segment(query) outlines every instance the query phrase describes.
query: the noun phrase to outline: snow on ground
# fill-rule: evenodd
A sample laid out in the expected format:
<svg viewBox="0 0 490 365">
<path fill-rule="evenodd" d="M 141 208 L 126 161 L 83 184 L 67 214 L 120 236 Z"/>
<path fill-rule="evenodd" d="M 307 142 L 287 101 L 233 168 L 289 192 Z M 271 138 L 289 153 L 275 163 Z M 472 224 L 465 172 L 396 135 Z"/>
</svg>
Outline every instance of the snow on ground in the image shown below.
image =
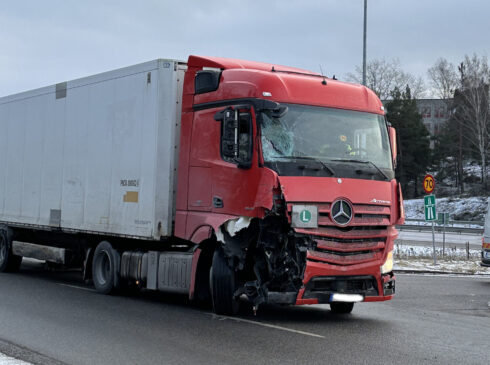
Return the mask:
<svg viewBox="0 0 490 365">
<path fill-rule="evenodd" d="M 446 212 L 450 214 L 450 218 L 453 219 L 471 221 L 483 221 L 485 213 L 487 209 L 487 197 L 480 197 L 456 198 L 453 197 L 436 198 L 436 209 L 438 213 Z M 416 199 L 404 200 L 404 205 L 406 218 L 419 219 L 424 219 L 424 198 Z"/>
<path fill-rule="evenodd" d="M 0 353 L 0 365 L 29 365 L 30 363 L 25 362 L 8 356 L 2 353 Z"/>
<path fill-rule="evenodd" d="M 395 244 L 394 251 L 394 257 L 401 259 L 415 259 L 432 258 L 433 252 L 432 246 L 416 246 L 399 244 Z M 455 247 L 447 247 L 444 251 L 444 258 L 452 260 L 465 260 L 468 258 L 467 254 L 466 249 L 459 248 Z M 469 249 L 469 259 L 476 260 L 481 258 L 481 249 Z M 443 251 L 442 247 L 436 247 L 436 257 L 443 257 Z"/>
<path fill-rule="evenodd" d="M 469 249 L 469 259 L 465 249 L 453 248 L 449 248 L 445 250 L 445 254 L 443 259 L 442 248 L 436 248 L 437 265 L 433 265 L 432 250 L 432 246 L 395 245 L 394 254 L 395 263 L 394 264 L 394 271 L 401 270 L 406 270 L 424 272 L 441 272 L 461 274 L 469 274 L 490 275 L 490 268 L 480 267 L 481 255 L 481 250 Z"/>
<path fill-rule="evenodd" d="M 490 277 L 490 268 L 480 266 L 479 261 L 464 261 L 438 260 L 436 265 L 434 265 L 432 259 L 420 259 L 418 260 L 396 260 L 394 266 L 394 271 L 400 270 L 418 272 L 426 272 L 443 273 L 460 274 L 483 275 Z"/>
</svg>

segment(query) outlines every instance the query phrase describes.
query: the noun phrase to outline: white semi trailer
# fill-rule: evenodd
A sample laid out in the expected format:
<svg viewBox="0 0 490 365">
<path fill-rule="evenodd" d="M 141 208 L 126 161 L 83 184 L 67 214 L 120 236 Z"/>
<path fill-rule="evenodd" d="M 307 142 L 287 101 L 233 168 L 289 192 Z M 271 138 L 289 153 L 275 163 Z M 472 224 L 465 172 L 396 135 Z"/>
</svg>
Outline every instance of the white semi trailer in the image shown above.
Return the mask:
<svg viewBox="0 0 490 365">
<path fill-rule="evenodd" d="M 172 234 L 173 215 L 175 210 L 176 166 L 178 155 L 182 90 L 186 65 L 178 61 L 160 59 L 149 62 L 80 79 L 0 98 L 0 242 L 0 270 L 7 271 L 17 269 L 23 257 L 31 257 L 65 265 L 76 264 L 81 260 L 91 261 L 84 267 L 100 277 L 95 282 L 98 291 L 108 291 L 117 284 L 105 276 L 104 271 L 112 265 L 125 270 L 139 270 L 132 275 L 146 280 L 147 271 L 130 266 L 130 256 L 122 259 L 109 243 L 97 245 L 105 239 L 122 247 L 129 241 L 151 251 L 152 244 Z M 160 256 L 161 262 L 189 261 L 193 256 L 174 253 L 163 255 L 153 252 L 155 261 Z M 188 291 L 190 264 L 184 263 L 185 274 L 177 286 Z M 99 267 L 93 268 L 91 264 L 94 249 L 80 252 L 83 247 L 99 247 Z M 156 290 L 156 274 L 148 284 Z M 163 275 L 162 281 L 170 279 Z M 113 280 L 118 281 L 118 274 Z"/>
</svg>

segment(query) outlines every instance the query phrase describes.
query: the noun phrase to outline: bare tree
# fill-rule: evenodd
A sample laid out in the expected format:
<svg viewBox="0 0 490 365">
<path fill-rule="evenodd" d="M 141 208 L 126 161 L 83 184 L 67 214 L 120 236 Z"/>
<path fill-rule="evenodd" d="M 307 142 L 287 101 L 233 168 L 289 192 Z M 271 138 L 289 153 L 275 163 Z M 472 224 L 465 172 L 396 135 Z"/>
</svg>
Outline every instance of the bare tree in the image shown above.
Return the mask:
<svg viewBox="0 0 490 365">
<path fill-rule="evenodd" d="M 464 60 L 458 68 L 461 78 L 459 89 L 455 94 L 455 116 L 456 120 L 462 128 L 464 137 L 473 151 L 479 155 L 482 175 L 482 186 L 487 187 L 487 174 L 486 170 L 487 158 L 490 148 L 490 100 L 489 96 L 490 76 L 490 69 L 486 57 L 479 57 L 474 54 L 471 58 L 466 55 Z"/>
<path fill-rule="evenodd" d="M 452 109 L 453 98 L 455 92 L 458 87 L 458 76 L 455 66 L 444 58 L 437 59 L 433 66 L 429 68 L 427 72 L 431 88 L 430 93 L 444 100 L 448 111 Z M 456 163 L 456 184 L 459 186 L 461 195 L 464 191 L 463 176 L 464 175 L 463 166 L 463 127 L 457 122 L 453 131 L 457 137 L 457 144 L 455 145 L 457 153 L 455 153 Z"/>
<path fill-rule="evenodd" d="M 366 79 L 367 86 L 371 89 L 383 100 L 391 99 L 391 94 L 394 89 L 404 90 L 408 85 L 412 91 L 412 95 L 416 98 L 424 92 L 424 83 L 422 77 L 416 77 L 402 70 L 398 59 L 393 59 L 389 61 L 382 59 L 374 59 L 367 62 Z M 356 65 L 354 73 L 347 73 L 347 80 L 353 82 L 362 83 L 362 68 Z"/>
<path fill-rule="evenodd" d="M 436 95 L 445 100 L 452 98 L 456 89 L 458 85 L 458 79 L 457 72 L 455 66 L 444 58 L 439 58 L 432 67 L 429 68 L 427 72 L 430 80 L 430 84 L 432 88 Z"/>
</svg>

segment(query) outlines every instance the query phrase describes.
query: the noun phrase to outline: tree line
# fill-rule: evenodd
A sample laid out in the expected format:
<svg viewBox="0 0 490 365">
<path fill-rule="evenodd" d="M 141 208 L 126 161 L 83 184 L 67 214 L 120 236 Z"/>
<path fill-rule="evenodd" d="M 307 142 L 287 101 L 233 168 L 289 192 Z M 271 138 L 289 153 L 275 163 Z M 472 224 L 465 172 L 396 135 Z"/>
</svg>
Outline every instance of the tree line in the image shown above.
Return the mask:
<svg viewBox="0 0 490 365">
<path fill-rule="evenodd" d="M 470 56 L 466 55 L 458 65 L 453 64 L 444 58 L 440 58 L 427 70 L 428 82 L 427 86 L 422 77 L 416 77 L 402 70 L 399 60 L 374 59 L 367 63 L 366 83 L 385 103 L 387 120 L 398 130 L 400 158 L 396 171 L 397 178 L 401 180 L 405 197 L 415 197 L 421 195 L 421 181 L 427 171 L 435 172 L 438 181 L 447 183 L 446 194 L 466 193 L 487 195 L 489 191 L 488 176 L 490 149 L 490 68 L 486 57 L 476 55 Z M 422 121 L 422 117 L 418 110 L 416 100 L 428 96 L 435 97 L 444 101 L 447 111 L 447 118 L 442 127 L 435 136 L 431 136 Z M 356 67 L 355 72 L 347 74 L 347 80 L 359 83 L 362 79 L 362 68 Z M 467 170 L 474 162 L 479 168 L 479 174 L 477 178 Z"/>
</svg>

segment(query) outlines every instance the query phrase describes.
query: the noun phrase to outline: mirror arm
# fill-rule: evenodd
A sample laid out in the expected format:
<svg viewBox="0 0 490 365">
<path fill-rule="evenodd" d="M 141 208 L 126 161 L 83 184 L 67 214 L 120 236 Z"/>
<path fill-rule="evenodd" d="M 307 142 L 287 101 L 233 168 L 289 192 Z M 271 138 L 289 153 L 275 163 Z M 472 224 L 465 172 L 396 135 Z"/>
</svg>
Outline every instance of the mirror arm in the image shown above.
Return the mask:
<svg viewBox="0 0 490 365">
<path fill-rule="evenodd" d="M 226 111 L 250 110 L 250 105 L 238 105 L 234 107 L 228 107 L 215 113 L 214 118 L 215 121 L 222 121 L 224 120 L 224 116 Z"/>
</svg>

